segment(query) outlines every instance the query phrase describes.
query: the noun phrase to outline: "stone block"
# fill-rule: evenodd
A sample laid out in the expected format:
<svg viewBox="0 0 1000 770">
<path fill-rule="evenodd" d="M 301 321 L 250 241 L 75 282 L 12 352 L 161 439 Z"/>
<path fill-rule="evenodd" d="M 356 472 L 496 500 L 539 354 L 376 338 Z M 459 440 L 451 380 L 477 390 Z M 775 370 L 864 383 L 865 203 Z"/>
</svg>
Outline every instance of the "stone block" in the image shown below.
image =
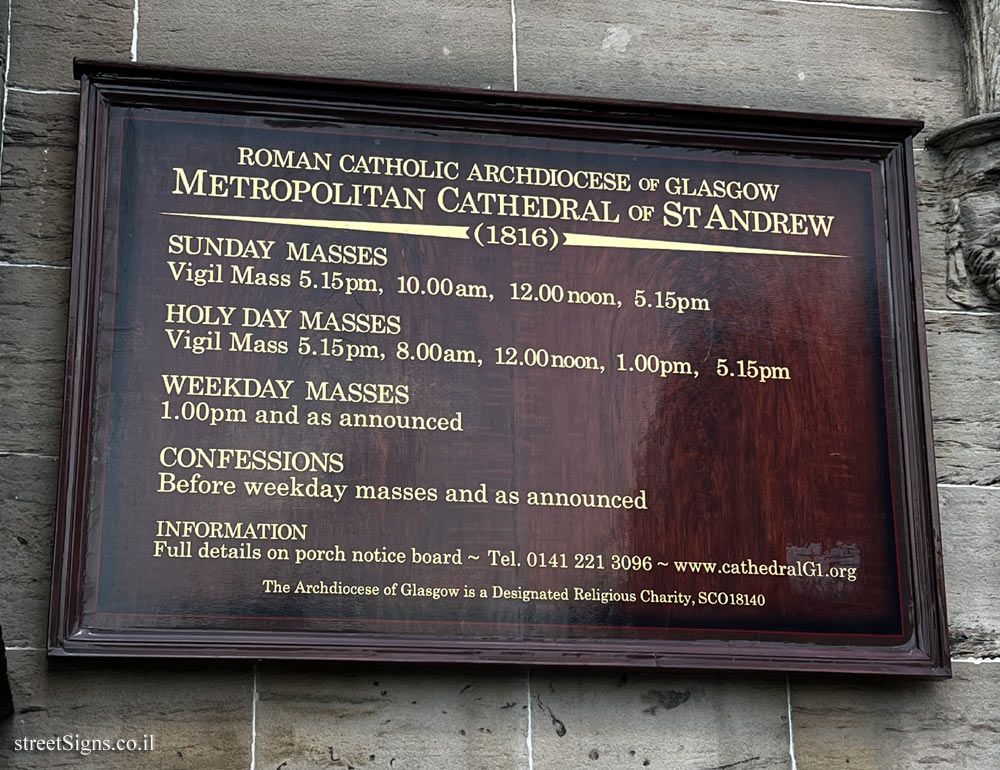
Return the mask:
<svg viewBox="0 0 1000 770">
<path fill-rule="evenodd" d="M 861 5 L 874 6 L 880 6 L 903 9 L 907 11 L 927 11 L 935 13 L 952 13 L 955 7 L 947 0 L 865 0 Z M 822 3 L 825 0 L 815 0 Z"/>
<path fill-rule="evenodd" d="M 51 147 L 55 146 L 76 149 L 79 105 L 79 96 L 75 94 L 51 93 L 34 93 L 22 91 L 14 91 L 9 94 L 5 133 L 5 150 L 11 146 L 28 147 Z"/>
<path fill-rule="evenodd" d="M 69 270 L 44 267 L 0 266 L 0 368 L 0 393 L 4 394 L 4 407 L 0 411 L 0 452 L 24 452 L 54 455 L 58 453 L 61 424 L 65 355 Z"/>
<path fill-rule="evenodd" d="M 43 651 L 8 651 L 8 661 L 16 715 L 0 723 L 0 766 L 23 770 L 39 770 L 56 767 L 72 767 L 78 770 L 160 769 L 249 768 L 251 763 L 253 682 L 250 663 L 191 662 L 104 661 L 66 660 L 47 662 Z M 89 739 L 142 739 L 147 735 L 153 735 L 152 752 L 98 751 L 81 756 L 79 752 L 15 751 L 16 741 L 28 738 L 43 739 L 66 735 Z"/>
<path fill-rule="evenodd" d="M 78 90 L 78 84 L 73 77 L 72 62 L 75 57 L 94 59 L 128 61 L 131 55 L 134 0 L 64 0 L 58 3 L 39 2 L 35 0 L 10 0 L 12 7 L 11 20 L 10 85 L 42 90 Z"/>
<path fill-rule="evenodd" d="M 930 309 L 961 309 L 960 305 L 949 298 L 947 291 L 948 262 L 946 229 L 948 200 L 948 192 L 945 177 L 945 159 L 935 151 L 918 149 L 915 153 L 915 169 L 918 227 L 922 273 L 924 307 Z M 915 141 L 921 144 L 922 133 Z"/>
<path fill-rule="evenodd" d="M 1000 592 L 1000 518 L 996 515 L 1000 507 L 1000 488 L 964 488 L 940 488 L 939 500 L 952 655 L 958 657 L 1000 657 L 1000 609 L 995 598 Z"/>
<path fill-rule="evenodd" d="M 432 0 L 391 0 L 384 2 L 303 3 L 296 0 L 254 0 L 205 3 L 198 0 L 153 3 L 140 9 L 138 47 L 140 61 L 206 67 L 507 90 L 512 89 L 512 58 L 510 4 L 507 0 L 466 0 L 460 3 L 443 3 Z"/>
<path fill-rule="evenodd" d="M 390 768 L 394 770 L 437 770 L 441 768 L 527 768 L 527 684 L 524 670 L 440 668 L 405 668 L 349 664 L 307 665 L 263 663 L 259 674 L 257 719 L 257 766 L 272 768 Z"/>
<path fill-rule="evenodd" d="M 965 313 L 928 314 L 926 321 L 929 374 L 934 425 L 938 480 L 943 483 L 987 485 L 1000 483 L 1000 391 L 1000 373 L 995 365 L 1000 358 L 1000 315 L 973 315 Z"/>
<path fill-rule="evenodd" d="M 787 769 L 789 763 L 786 689 L 783 675 L 693 674 L 651 672 L 597 672 L 545 671 L 531 674 L 534 770 L 561 770 L 565 768 L 614 768 L 618 770 L 653 768 L 677 770 L 737 767 L 742 770 Z"/>
<path fill-rule="evenodd" d="M 965 105 L 961 35 L 955 14 L 899 12 L 847 4 L 760 2 L 756 0 L 719 0 L 669 4 L 623 0 L 579 0 L 575 2 L 521 3 L 518 7 L 518 69 L 521 90 L 658 101 L 923 119 L 931 132 L 963 117 Z"/>
<path fill-rule="evenodd" d="M 58 461 L 54 458 L 11 455 L 0 455 L 0 562 L 5 570 L 0 585 L 0 612 L 6 645 L 17 647 L 43 647 L 45 643 L 50 590 L 53 537 L 57 487 Z"/>
<path fill-rule="evenodd" d="M 70 95 L 11 92 L 9 96 L 0 193 L 0 261 L 24 264 L 69 265 L 72 250 L 73 206 L 75 185 L 78 97 Z"/>
<path fill-rule="evenodd" d="M 1000 665 L 957 663 L 952 681 L 920 681 L 873 678 L 866 680 L 792 677 L 791 698 L 797 765 L 804 770 L 847 767 L 851 770 L 926 770 L 929 766 L 954 770 L 980 770 L 1000 766 L 1000 742 L 995 738 L 1000 727 Z"/>
</svg>

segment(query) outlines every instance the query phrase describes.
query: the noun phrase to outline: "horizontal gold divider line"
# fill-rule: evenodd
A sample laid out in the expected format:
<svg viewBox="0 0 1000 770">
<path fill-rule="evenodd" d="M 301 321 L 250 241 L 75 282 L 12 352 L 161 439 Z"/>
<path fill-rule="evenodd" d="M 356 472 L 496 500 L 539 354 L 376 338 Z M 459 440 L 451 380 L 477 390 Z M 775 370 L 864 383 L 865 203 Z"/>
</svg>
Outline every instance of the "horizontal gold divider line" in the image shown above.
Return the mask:
<svg viewBox="0 0 1000 770">
<path fill-rule="evenodd" d="M 460 226 L 390 223 L 292 218 L 263 217 L 236 215 L 204 214 L 176 212 L 161 212 L 162 215 L 169 216 L 270 224 L 383 233 L 458 239 L 469 239 L 469 228 Z"/>
<path fill-rule="evenodd" d="M 162 215 L 193 218 L 347 230 L 469 240 L 469 228 L 461 226 L 331 220 L 172 212 L 161 212 Z M 575 233 L 564 233 L 564 244 L 568 246 L 667 250 L 735 254 L 752 254 L 776 256 L 794 256 L 828 258 L 850 258 L 846 255 L 729 246 L 687 242 Z"/>
<path fill-rule="evenodd" d="M 732 254 L 751 254 L 777 256 L 793 256 L 846 259 L 851 257 L 847 255 L 730 246 L 662 240 L 574 233 L 566 232 L 564 236 L 566 246 L 577 246 L 607 248 L 649 249 Z"/>
</svg>

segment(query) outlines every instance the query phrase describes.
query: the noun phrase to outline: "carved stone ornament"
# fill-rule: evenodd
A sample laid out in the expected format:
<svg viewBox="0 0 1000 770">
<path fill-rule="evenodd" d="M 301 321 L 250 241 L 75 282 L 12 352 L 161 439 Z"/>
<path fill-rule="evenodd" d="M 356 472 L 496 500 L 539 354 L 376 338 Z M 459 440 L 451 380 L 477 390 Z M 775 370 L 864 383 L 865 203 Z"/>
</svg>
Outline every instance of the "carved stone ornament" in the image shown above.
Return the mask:
<svg viewBox="0 0 1000 770">
<path fill-rule="evenodd" d="M 929 137 L 927 146 L 942 152 L 948 158 L 947 175 L 951 187 L 947 229 L 947 251 L 948 263 L 947 294 L 951 300 L 965 307 L 994 307 L 1000 305 L 1000 113 L 995 112 L 967 119 Z"/>
<path fill-rule="evenodd" d="M 957 4 L 964 31 L 968 101 L 971 117 L 928 138 L 927 146 L 943 153 L 948 159 L 947 173 L 950 185 L 950 198 L 947 229 L 947 249 L 948 263 L 947 294 L 952 301 L 969 308 L 1000 306 L 1000 155 L 1000 0 L 958 0 Z"/>
<path fill-rule="evenodd" d="M 964 30 L 964 38 L 967 66 L 966 71 L 969 102 L 972 114 L 986 114 L 1000 111 L 1000 0 L 958 0 L 957 4 Z"/>
</svg>

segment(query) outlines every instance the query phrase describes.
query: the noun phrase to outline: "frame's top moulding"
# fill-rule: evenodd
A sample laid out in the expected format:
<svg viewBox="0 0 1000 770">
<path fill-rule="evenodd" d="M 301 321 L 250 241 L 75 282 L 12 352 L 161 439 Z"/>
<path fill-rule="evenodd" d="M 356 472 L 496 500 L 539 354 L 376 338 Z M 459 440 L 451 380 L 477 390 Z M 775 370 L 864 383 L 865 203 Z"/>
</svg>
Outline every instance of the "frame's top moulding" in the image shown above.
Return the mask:
<svg viewBox="0 0 1000 770">
<path fill-rule="evenodd" d="M 916 135 L 925 125 L 918 120 L 656 102 L 460 88 L 227 70 L 218 70 L 74 59 L 74 76 L 99 84 L 183 88 L 200 91 L 277 97 L 283 99 L 356 100 L 367 105 L 383 103 L 421 108 L 429 96 L 439 108 L 469 109 L 486 115 L 505 116 L 514 105 L 524 113 L 555 121 L 571 112 L 574 123 L 586 115 L 608 124 L 655 125 L 732 134 L 746 132 L 772 132 L 789 137 L 851 139 L 893 143 Z"/>
</svg>

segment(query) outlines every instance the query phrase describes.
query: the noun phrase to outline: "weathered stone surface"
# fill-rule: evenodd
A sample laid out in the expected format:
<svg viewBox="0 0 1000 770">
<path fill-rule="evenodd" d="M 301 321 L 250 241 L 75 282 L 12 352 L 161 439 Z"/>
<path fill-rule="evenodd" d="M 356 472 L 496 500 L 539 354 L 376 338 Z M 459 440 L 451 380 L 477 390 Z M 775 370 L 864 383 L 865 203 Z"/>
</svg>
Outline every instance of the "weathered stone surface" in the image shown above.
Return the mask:
<svg viewBox="0 0 1000 770">
<path fill-rule="evenodd" d="M 532 724 L 535 770 L 561 770 L 565 768 L 669 768 L 676 770 L 714 768 L 734 766 L 748 770 L 787 769 L 789 761 L 785 677 L 705 674 L 696 675 L 636 672 L 614 673 L 545 672 L 532 674 Z"/>
<path fill-rule="evenodd" d="M 949 623 L 953 655 L 960 657 L 1000 657 L 1000 610 L 996 598 L 1000 591 L 1000 516 L 1000 488 L 985 489 L 966 487 L 939 489 L 939 500 L 948 604 Z"/>
<path fill-rule="evenodd" d="M 0 452 L 34 452 L 44 454 L 57 454 L 60 434 L 65 360 L 66 320 L 69 270 L 44 267 L 0 266 L 0 362 L 0 388 L 4 401 L 0 414 Z"/>
<path fill-rule="evenodd" d="M 975 665 L 955 663 L 953 680 L 937 682 L 904 681 L 880 679 L 820 679 L 792 677 L 791 696 L 797 763 L 802 770 L 845 768 L 852 770 L 926 770 L 930 767 L 952 770 L 979 770 L 1000 766 L 1000 664 Z"/>
<path fill-rule="evenodd" d="M 938 480 L 946 483 L 987 485 L 1000 483 L 1000 372 L 995 364 L 1000 358 L 1000 315 L 973 315 L 965 313 L 933 313 L 926 316 L 927 344 Z"/>
<path fill-rule="evenodd" d="M 117 770 L 121 768 L 189 769 L 244 769 L 250 767 L 253 680 L 249 663 L 200 663 L 150 662 L 54 661 L 47 666 L 44 652 L 7 651 L 16 715 L 0 723 L 0 766 L 25 770 L 68 766 L 82 770 Z M 15 751 L 15 740 L 26 738 L 52 738 L 65 735 L 104 739 L 135 738 L 141 742 L 144 735 L 154 735 L 154 750 L 147 753 L 102 751 L 83 756 L 73 752 Z"/>
<path fill-rule="evenodd" d="M 33 94 L 12 91 L 9 96 L 0 193 L 0 261 L 24 264 L 69 264 L 72 247 L 73 205 L 75 182 L 78 97 L 56 94 Z"/>
<path fill-rule="evenodd" d="M 76 152 L 72 149 L 59 147 L 25 147 L 14 145 L 4 148 L 2 187 L 0 191 L 0 261 L 28 264 L 69 264 L 72 250 L 74 184 Z"/>
<path fill-rule="evenodd" d="M 857 5 L 885 7 L 903 9 L 909 11 L 926 11 L 940 13 L 950 13 L 954 10 L 952 4 L 947 0 L 861 0 L 861 2 L 851 4 Z M 826 2 L 829 0 L 806 0 L 813 2 Z M 786 0 L 770 0 L 783 3 Z"/>
<path fill-rule="evenodd" d="M 385 2 L 302 3 L 297 0 L 259 0 L 204 3 L 199 0 L 153 3 L 140 10 L 138 48 L 140 60 L 186 65 L 401 82 L 440 84 L 509 90 L 512 86 L 512 62 L 510 4 L 507 0 L 465 0 L 459 3 L 443 3 L 432 0 L 392 0 Z"/>
<path fill-rule="evenodd" d="M 915 161 L 916 193 L 923 286 L 924 307 L 932 309 L 961 309 L 960 305 L 949 298 L 947 281 L 948 261 L 946 238 L 946 229 L 949 198 L 944 178 L 945 160 L 940 154 L 932 150 L 919 150 L 914 153 Z M 917 145 L 922 143 L 923 133 L 916 140 Z"/>
<path fill-rule="evenodd" d="M 41 94 L 22 91 L 12 91 L 9 96 L 5 133 L 5 149 L 11 146 L 28 147 L 49 147 L 56 146 L 76 149 L 79 99 L 76 94 Z"/>
<path fill-rule="evenodd" d="M 40 2 L 36 0 L 10 0 L 12 4 L 10 85 L 48 90 L 78 90 L 78 83 L 73 79 L 72 64 L 74 57 L 129 61 L 132 37 L 134 0 L 62 0 L 58 3 Z"/>
<path fill-rule="evenodd" d="M 525 671 L 441 668 L 395 668 L 349 665 L 290 665 L 263 663 L 259 674 L 257 718 L 257 767 L 391 768 L 395 770 L 436 770 L 440 768 L 527 768 L 527 701 Z"/>
<path fill-rule="evenodd" d="M 821 112 L 921 118 L 932 128 L 946 126 L 964 115 L 965 103 L 960 30 L 953 14 L 911 13 L 832 5 L 724 0 L 671 4 L 668 10 L 658 3 L 636 3 L 625 0 L 590 0 L 522 4 L 518 8 L 518 70 L 522 91 L 565 92 L 609 97 Z"/>
<path fill-rule="evenodd" d="M 852 0 L 849 5 L 874 8 L 887 8 L 900 9 L 909 12 L 950 13 L 954 10 L 949 0 Z M 765 2 L 815 4 L 823 5 L 828 3 L 832 0 L 762 0 Z"/>
<path fill-rule="evenodd" d="M 52 540 L 56 500 L 58 461 L 54 458 L 8 455 L 0 455 L 0 562 L 3 566 L 3 578 L 0 582 L 0 611 L 6 644 L 15 647 L 41 647 L 45 645 L 53 546 Z"/>
<path fill-rule="evenodd" d="M 0 35 L 0 115 L 4 108 L 4 102 L 6 95 L 6 81 L 7 41 L 6 35 Z M 9 4 L 10 0 L 0 0 L 0 19 L 7 19 L 9 14 Z"/>
</svg>

